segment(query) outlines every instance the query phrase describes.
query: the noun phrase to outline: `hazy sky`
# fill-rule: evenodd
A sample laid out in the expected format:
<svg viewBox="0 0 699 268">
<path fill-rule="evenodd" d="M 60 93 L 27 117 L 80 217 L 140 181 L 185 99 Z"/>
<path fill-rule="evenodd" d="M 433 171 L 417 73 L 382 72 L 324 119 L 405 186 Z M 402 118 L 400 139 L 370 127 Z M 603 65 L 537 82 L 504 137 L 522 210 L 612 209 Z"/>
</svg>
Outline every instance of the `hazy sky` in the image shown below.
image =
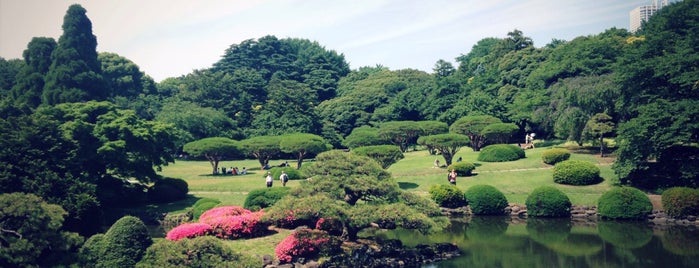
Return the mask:
<svg viewBox="0 0 699 268">
<path fill-rule="evenodd" d="M 157 81 L 186 74 L 195 69 L 207 68 L 220 59 L 227 47 L 249 39 L 256 39 L 266 35 L 274 35 L 279 38 L 294 37 L 316 41 L 327 49 L 342 53 L 352 69 L 380 64 L 393 69 L 413 68 L 431 72 L 436 60 L 443 59 L 454 63 L 454 58 L 467 53 L 476 42 L 487 37 L 506 37 L 508 32 L 517 29 L 533 39 L 536 47 L 544 46 L 553 39 L 571 40 L 575 37 L 599 33 L 613 27 L 628 29 L 630 10 L 637 6 L 651 4 L 650 0 L 372 0 L 137 0 L 0 0 L 0 56 L 6 59 L 19 58 L 32 37 L 44 36 L 58 39 L 62 33 L 63 17 L 71 4 L 78 3 L 86 9 L 97 39 L 99 52 L 113 52 L 129 59 Z"/>
</svg>

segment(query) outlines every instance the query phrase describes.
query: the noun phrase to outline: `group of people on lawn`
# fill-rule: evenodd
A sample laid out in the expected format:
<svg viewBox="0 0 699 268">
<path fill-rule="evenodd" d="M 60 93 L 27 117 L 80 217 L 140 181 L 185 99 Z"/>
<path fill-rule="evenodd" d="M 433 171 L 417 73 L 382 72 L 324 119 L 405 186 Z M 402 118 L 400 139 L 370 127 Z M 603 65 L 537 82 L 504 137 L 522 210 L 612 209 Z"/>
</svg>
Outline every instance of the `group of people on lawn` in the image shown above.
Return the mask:
<svg viewBox="0 0 699 268">
<path fill-rule="evenodd" d="M 231 167 L 227 168 L 225 167 L 221 167 L 221 174 L 241 175 L 247 174 L 247 171 L 246 167 L 244 167 L 240 170 L 239 171 L 238 167 Z"/>
</svg>

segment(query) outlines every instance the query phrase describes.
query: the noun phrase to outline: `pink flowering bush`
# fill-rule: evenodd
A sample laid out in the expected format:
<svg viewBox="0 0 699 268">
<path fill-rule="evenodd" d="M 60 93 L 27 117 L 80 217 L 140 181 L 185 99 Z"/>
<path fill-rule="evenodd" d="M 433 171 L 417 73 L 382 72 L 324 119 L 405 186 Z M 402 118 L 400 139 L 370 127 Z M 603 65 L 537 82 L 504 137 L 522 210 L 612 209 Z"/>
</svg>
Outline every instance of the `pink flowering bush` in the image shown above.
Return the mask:
<svg viewBox="0 0 699 268">
<path fill-rule="evenodd" d="M 264 213 L 261 211 L 252 213 L 248 213 L 232 216 L 223 216 L 216 218 L 210 218 L 207 223 L 212 226 L 212 231 L 211 233 L 218 237 L 232 239 L 257 237 L 262 235 L 266 232 L 269 225 L 267 223 L 260 221 L 260 216 Z"/>
<path fill-rule="evenodd" d="M 204 223 L 184 223 L 168 231 L 166 235 L 166 239 L 175 241 L 184 238 L 192 238 L 198 236 L 202 236 L 208 234 L 212 229 L 211 225 Z"/>
<path fill-rule="evenodd" d="M 289 263 L 299 258 L 313 258 L 320 254 L 328 255 L 340 250 L 341 241 L 335 237 L 329 235 L 327 232 L 319 230 L 313 230 L 306 228 L 302 228 L 293 232 L 282 240 L 275 248 L 275 254 L 281 263 Z"/>
<path fill-rule="evenodd" d="M 208 223 L 209 220 L 222 217 L 229 216 L 234 216 L 244 214 L 248 214 L 252 212 L 240 206 L 221 206 L 217 207 L 204 211 L 199 217 L 199 222 Z"/>
</svg>

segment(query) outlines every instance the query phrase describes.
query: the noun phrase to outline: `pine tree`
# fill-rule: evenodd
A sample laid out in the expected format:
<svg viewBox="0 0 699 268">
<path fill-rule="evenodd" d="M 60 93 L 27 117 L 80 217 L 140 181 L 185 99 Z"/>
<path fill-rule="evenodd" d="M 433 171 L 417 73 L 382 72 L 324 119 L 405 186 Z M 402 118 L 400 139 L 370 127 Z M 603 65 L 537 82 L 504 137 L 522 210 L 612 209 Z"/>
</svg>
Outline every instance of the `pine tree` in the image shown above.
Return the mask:
<svg viewBox="0 0 699 268">
<path fill-rule="evenodd" d="M 63 29 L 63 34 L 59 39 L 58 44 L 51 57 L 52 62 L 47 75 L 42 97 L 44 103 L 53 104 L 67 102 L 77 102 L 91 100 L 105 100 L 107 92 L 103 79 L 96 49 L 97 43 L 96 38 L 92 33 L 92 23 L 86 15 L 86 10 L 78 4 L 70 6 L 64 18 Z"/>
</svg>

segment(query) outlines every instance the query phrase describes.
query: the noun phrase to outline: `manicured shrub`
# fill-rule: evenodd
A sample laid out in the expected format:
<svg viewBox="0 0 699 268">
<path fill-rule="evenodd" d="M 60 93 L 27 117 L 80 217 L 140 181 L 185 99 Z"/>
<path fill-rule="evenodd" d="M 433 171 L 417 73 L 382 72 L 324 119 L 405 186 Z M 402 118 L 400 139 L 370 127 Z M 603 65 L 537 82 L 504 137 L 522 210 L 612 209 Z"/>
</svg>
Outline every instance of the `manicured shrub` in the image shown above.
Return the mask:
<svg viewBox="0 0 699 268">
<path fill-rule="evenodd" d="M 631 187 L 613 187 L 604 193 L 598 200 L 598 213 L 601 217 L 611 219 L 643 219 L 652 211 L 652 205 L 648 196 L 638 189 Z"/>
<path fill-rule="evenodd" d="M 371 146 L 364 146 L 353 148 L 350 152 L 360 155 L 366 156 L 371 158 L 375 160 L 385 169 L 395 163 L 399 160 L 404 158 L 403 154 L 399 147 L 395 145 L 373 145 Z"/>
<path fill-rule="evenodd" d="M 319 230 L 313 230 L 306 228 L 301 228 L 293 232 L 282 240 L 275 248 L 275 254 L 281 263 L 290 263 L 300 258 L 313 258 L 319 255 L 328 255 L 333 253 L 339 251 L 341 242 L 334 237 L 329 235 L 327 232 Z"/>
<path fill-rule="evenodd" d="M 274 167 L 269 170 L 272 174 L 272 177 L 275 181 L 275 183 L 278 183 L 282 171 L 285 171 L 289 179 L 290 180 L 294 180 L 303 179 L 303 178 L 300 172 L 294 167 L 288 166 L 284 166 L 286 167 Z"/>
<path fill-rule="evenodd" d="M 565 217 L 570 215 L 571 202 L 567 195 L 558 189 L 552 186 L 542 186 L 535 189 L 530 193 L 525 202 L 528 215 L 536 217 Z"/>
<path fill-rule="evenodd" d="M 212 230 L 212 226 L 206 223 L 190 222 L 192 223 L 185 223 L 178 226 L 168 231 L 165 238 L 169 240 L 175 241 L 184 238 L 191 238 L 199 236 L 203 236 L 209 234 Z"/>
<path fill-rule="evenodd" d="M 675 218 L 683 218 L 689 215 L 693 215 L 695 216 L 699 215 L 699 189 L 695 189 L 687 187 L 674 187 L 668 189 L 663 192 L 661 197 L 663 208 L 668 216 Z"/>
<path fill-rule="evenodd" d="M 251 210 L 257 210 L 271 206 L 288 194 L 290 188 L 284 187 L 273 187 L 269 188 L 262 188 L 251 190 L 246 197 L 244 204 L 244 208 Z"/>
<path fill-rule="evenodd" d="M 232 267 L 251 268 L 263 267 L 261 259 L 236 253 L 219 239 L 209 236 L 203 236 L 190 239 L 181 239 L 176 241 L 162 240 L 158 241 L 147 249 L 142 259 L 136 266 L 140 268 L 157 267 L 209 267 L 213 268 L 218 267 Z"/>
<path fill-rule="evenodd" d="M 464 206 L 468 205 L 463 192 L 453 185 L 439 184 L 435 184 L 430 187 L 429 192 L 432 199 L 441 207 L 451 208 L 455 208 Z"/>
<path fill-rule="evenodd" d="M 218 199 L 208 198 L 201 198 L 195 202 L 192 208 L 192 218 L 196 220 L 198 220 L 201 214 L 205 211 L 215 207 L 217 205 L 221 203 Z"/>
<path fill-rule="evenodd" d="M 95 267 L 133 267 L 139 261 L 146 250 L 152 244 L 152 240 L 145 224 L 138 218 L 131 216 L 125 216 L 115 222 L 104 235 L 104 251 L 96 263 Z"/>
<path fill-rule="evenodd" d="M 567 149 L 561 148 L 552 148 L 546 150 L 542 152 L 542 161 L 547 164 L 552 165 L 569 159 L 571 154 L 570 153 Z"/>
<path fill-rule="evenodd" d="M 553 172 L 553 179 L 555 183 L 571 185 L 590 185 L 599 183 L 603 180 L 600 175 L 600 169 L 591 162 L 576 160 L 565 160 L 554 165 Z"/>
<path fill-rule="evenodd" d="M 93 235 L 86 240 L 82 246 L 79 251 L 80 261 L 79 261 L 82 267 L 86 267 L 95 266 L 99 259 L 104 253 L 105 249 L 105 241 L 103 233 L 98 233 Z"/>
<path fill-rule="evenodd" d="M 465 191 L 465 197 L 474 215 L 504 215 L 504 210 L 508 205 L 507 199 L 502 192 L 490 185 L 474 185 Z"/>
<path fill-rule="evenodd" d="M 148 195 L 149 199 L 153 202 L 170 202 L 180 200 L 185 198 L 188 192 L 188 186 L 187 182 L 181 179 L 171 178 L 163 178 L 156 181 L 153 186 L 148 189 Z"/>
<path fill-rule="evenodd" d="M 520 159 L 525 157 L 525 153 L 523 149 L 515 145 L 507 144 L 493 144 L 482 148 L 478 156 L 478 161 L 489 162 L 501 162 L 512 161 Z"/>
<path fill-rule="evenodd" d="M 473 163 L 465 162 L 454 162 L 446 168 L 449 170 L 455 169 L 458 176 L 471 176 L 473 171 L 476 167 Z"/>
</svg>

